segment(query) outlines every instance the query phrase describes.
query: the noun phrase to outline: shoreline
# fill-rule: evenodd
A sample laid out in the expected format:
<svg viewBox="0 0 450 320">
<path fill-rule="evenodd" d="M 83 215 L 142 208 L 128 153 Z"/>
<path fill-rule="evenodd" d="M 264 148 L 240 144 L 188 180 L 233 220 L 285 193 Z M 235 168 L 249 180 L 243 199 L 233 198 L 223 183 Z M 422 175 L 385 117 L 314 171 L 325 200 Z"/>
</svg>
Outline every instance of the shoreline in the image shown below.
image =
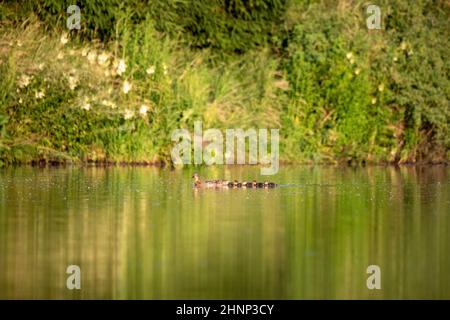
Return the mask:
<svg viewBox="0 0 450 320">
<path fill-rule="evenodd" d="M 61 161 L 35 160 L 25 163 L 6 164 L 0 167 L 0 169 L 15 167 L 37 167 L 41 168 L 64 167 L 109 167 L 143 167 L 166 168 L 181 168 L 184 166 L 176 166 L 170 163 L 163 162 L 137 161 L 75 161 L 73 162 Z M 450 165 L 450 161 L 430 161 L 408 162 L 398 163 L 400 162 L 380 162 L 376 163 L 358 162 L 320 162 L 316 163 L 310 162 L 303 162 L 281 161 L 278 163 L 283 166 L 324 167 L 347 167 L 351 168 L 358 167 L 427 167 L 443 166 L 446 167 Z M 244 164 L 225 164 L 223 166 L 255 167 L 259 167 L 262 165 Z M 203 164 L 201 165 L 191 165 L 195 167 L 212 167 L 218 165 L 212 165 L 208 166 Z"/>
</svg>

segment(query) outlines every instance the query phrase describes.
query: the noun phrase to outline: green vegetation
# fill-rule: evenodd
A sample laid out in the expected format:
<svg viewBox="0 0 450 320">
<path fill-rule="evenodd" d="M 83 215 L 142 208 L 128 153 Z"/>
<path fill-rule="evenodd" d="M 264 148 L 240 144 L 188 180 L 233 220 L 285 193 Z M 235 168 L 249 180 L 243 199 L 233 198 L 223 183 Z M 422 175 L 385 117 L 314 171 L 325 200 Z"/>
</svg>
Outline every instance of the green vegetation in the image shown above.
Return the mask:
<svg viewBox="0 0 450 320">
<path fill-rule="evenodd" d="M 450 7 L 447 1 L 379 1 L 382 17 L 382 30 L 367 30 L 366 2 L 343 0 L 338 2 L 287 0 L 209 0 L 145 1 L 128 0 L 88 1 L 81 6 L 82 29 L 69 31 L 65 26 L 69 1 L 44 0 L 4 1 L 0 7 L 0 165 L 36 161 L 106 161 L 160 163 L 170 161 L 170 134 L 174 128 L 193 128 L 194 120 L 203 119 L 205 127 L 227 128 L 269 127 L 281 129 L 280 154 L 282 160 L 300 163 L 366 162 L 370 163 L 441 162 L 450 159 L 450 62 L 448 58 L 450 33 Z"/>
</svg>

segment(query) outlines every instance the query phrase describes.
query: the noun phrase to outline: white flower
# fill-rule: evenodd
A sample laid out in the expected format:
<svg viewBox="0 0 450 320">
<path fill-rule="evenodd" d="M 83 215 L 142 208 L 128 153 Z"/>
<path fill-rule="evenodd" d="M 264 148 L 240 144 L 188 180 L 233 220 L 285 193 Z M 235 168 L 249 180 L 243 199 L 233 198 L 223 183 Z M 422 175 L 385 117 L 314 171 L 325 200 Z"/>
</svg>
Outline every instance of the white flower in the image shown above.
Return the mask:
<svg viewBox="0 0 450 320">
<path fill-rule="evenodd" d="M 90 51 L 88 55 L 87 54 L 87 58 L 90 63 L 94 63 L 97 57 L 97 55 L 95 51 Z"/>
<path fill-rule="evenodd" d="M 141 115 L 145 115 L 147 113 L 148 109 L 149 108 L 145 105 L 142 105 L 139 110 L 139 112 Z"/>
<path fill-rule="evenodd" d="M 134 114 L 134 112 L 128 109 L 126 109 L 124 113 L 124 119 L 127 120 L 133 118 Z"/>
<path fill-rule="evenodd" d="M 37 66 L 40 71 L 42 71 L 44 69 L 45 65 L 44 63 L 41 63 Z"/>
<path fill-rule="evenodd" d="M 360 68 L 356 68 L 354 73 L 356 74 L 354 75 L 358 75 L 360 73 L 361 69 Z"/>
<path fill-rule="evenodd" d="M 61 44 L 63 45 L 67 44 L 68 40 L 68 36 L 67 33 L 64 32 L 61 36 L 60 41 Z"/>
<path fill-rule="evenodd" d="M 164 75 L 167 75 L 167 67 L 164 63 L 163 65 L 163 71 Z"/>
<path fill-rule="evenodd" d="M 117 107 L 115 103 L 111 101 L 107 100 L 102 100 L 102 104 L 106 106 L 108 106 L 114 109 Z"/>
<path fill-rule="evenodd" d="M 381 93 L 384 89 L 384 84 L 380 84 L 378 87 L 378 89 Z"/>
<path fill-rule="evenodd" d="M 23 102 L 22 98 L 19 98 L 18 102 L 20 103 L 18 104 L 22 104 Z"/>
<path fill-rule="evenodd" d="M 123 88 L 122 89 L 124 93 L 125 94 L 126 94 L 130 91 L 132 87 L 131 83 L 130 83 L 127 81 L 126 80 L 123 84 Z"/>
<path fill-rule="evenodd" d="M 395 56 L 394 58 L 393 58 L 394 63 L 395 62 L 399 59 Z"/>
<path fill-rule="evenodd" d="M 70 90 L 74 90 L 76 88 L 78 80 L 77 78 L 73 76 L 69 76 L 68 79 L 69 86 Z"/>
<path fill-rule="evenodd" d="M 82 107 L 82 109 L 87 110 L 87 111 L 91 109 L 91 104 L 89 103 L 85 103 Z"/>
<path fill-rule="evenodd" d="M 355 61 L 352 57 L 350 60 L 351 65 L 352 64 L 356 63 L 355 62 Z"/>
<path fill-rule="evenodd" d="M 22 75 L 19 79 L 18 84 L 20 88 L 23 88 L 28 86 L 32 77 L 28 76 L 24 74 L 25 75 Z"/>
<path fill-rule="evenodd" d="M 119 74 L 120 75 L 124 73 L 126 69 L 126 65 L 124 60 L 122 59 L 120 59 L 117 66 L 117 74 Z"/>
<path fill-rule="evenodd" d="M 43 91 L 39 91 L 35 93 L 35 97 L 38 99 L 40 99 L 44 97 L 45 96 L 45 92 Z"/>
<path fill-rule="evenodd" d="M 102 52 L 99 56 L 98 54 L 98 61 L 99 65 L 103 66 L 107 66 L 108 64 L 109 55 L 106 53 Z"/>
<path fill-rule="evenodd" d="M 372 98 L 371 103 L 374 104 L 378 101 L 377 100 L 374 96 L 374 98 Z"/>
<path fill-rule="evenodd" d="M 155 73 L 155 66 L 150 66 L 150 67 L 146 69 L 146 73 L 149 75 L 151 75 Z"/>
<path fill-rule="evenodd" d="M 401 46 L 400 46 L 402 50 L 406 50 L 407 46 L 406 42 L 402 41 L 401 44 Z"/>
<path fill-rule="evenodd" d="M 56 58 L 58 59 L 56 60 L 62 60 L 64 58 L 64 54 L 61 52 L 59 52 Z"/>
<path fill-rule="evenodd" d="M 353 53 L 352 52 L 348 52 L 346 55 L 346 58 L 349 60 L 351 60 L 353 56 Z"/>
<path fill-rule="evenodd" d="M 87 55 L 89 51 L 87 48 L 83 48 L 81 52 L 81 54 L 83 57 L 87 56 Z"/>
</svg>

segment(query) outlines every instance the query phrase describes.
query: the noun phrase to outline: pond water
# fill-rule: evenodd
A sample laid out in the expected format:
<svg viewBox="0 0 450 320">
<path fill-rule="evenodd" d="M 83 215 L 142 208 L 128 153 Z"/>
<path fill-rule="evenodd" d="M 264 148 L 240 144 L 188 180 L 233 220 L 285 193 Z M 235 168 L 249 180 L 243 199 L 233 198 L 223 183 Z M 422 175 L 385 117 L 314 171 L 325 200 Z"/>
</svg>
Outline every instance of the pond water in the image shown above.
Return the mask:
<svg viewBox="0 0 450 320">
<path fill-rule="evenodd" d="M 268 190 L 193 190 L 191 179 L 194 169 L 174 170 L 142 167 L 84 168 L 41 168 L 19 167 L 0 170 L 0 298 L 82 299 L 359 299 L 450 298 L 450 170 L 444 166 L 422 167 L 374 167 L 358 168 L 285 166 L 270 180 L 282 184 L 279 188 Z M 257 167 L 198 168 L 200 176 L 215 179 L 262 179 Z M 381 289 L 369 290 L 366 285 L 368 265 L 379 265 L 381 273 Z M 81 271 L 81 290 L 67 290 L 68 265 L 78 265 Z"/>
</svg>

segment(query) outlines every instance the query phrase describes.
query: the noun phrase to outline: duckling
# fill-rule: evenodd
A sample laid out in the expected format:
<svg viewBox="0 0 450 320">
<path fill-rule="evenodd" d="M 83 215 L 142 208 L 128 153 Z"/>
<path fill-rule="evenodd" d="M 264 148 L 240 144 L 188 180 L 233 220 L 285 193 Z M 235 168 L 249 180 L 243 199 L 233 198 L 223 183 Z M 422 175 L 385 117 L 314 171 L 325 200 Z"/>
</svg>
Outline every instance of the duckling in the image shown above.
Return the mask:
<svg viewBox="0 0 450 320">
<path fill-rule="evenodd" d="M 245 182 L 246 189 L 247 188 L 252 188 L 253 187 L 253 183 L 251 182 Z"/>
<path fill-rule="evenodd" d="M 257 184 L 256 180 L 253 180 L 252 184 L 252 188 L 257 188 Z"/>
<path fill-rule="evenodd" d="M 266 181 L 264 183 L 264 188 L 273 188 L 277 186 L 275 183 Z"/>
<path fill-rule="evenodd" d="M 242 187 L 242 183 L 241 183 L 236 180 L 235 179 L 233 186 L 235 188 L 241 188 Z"/>
<path fill-rule="evenodd" d="M 264 188 L 264 183 L 260 182 L 257 182 L 256 184 L 256 188 Z"/>
</svg>

